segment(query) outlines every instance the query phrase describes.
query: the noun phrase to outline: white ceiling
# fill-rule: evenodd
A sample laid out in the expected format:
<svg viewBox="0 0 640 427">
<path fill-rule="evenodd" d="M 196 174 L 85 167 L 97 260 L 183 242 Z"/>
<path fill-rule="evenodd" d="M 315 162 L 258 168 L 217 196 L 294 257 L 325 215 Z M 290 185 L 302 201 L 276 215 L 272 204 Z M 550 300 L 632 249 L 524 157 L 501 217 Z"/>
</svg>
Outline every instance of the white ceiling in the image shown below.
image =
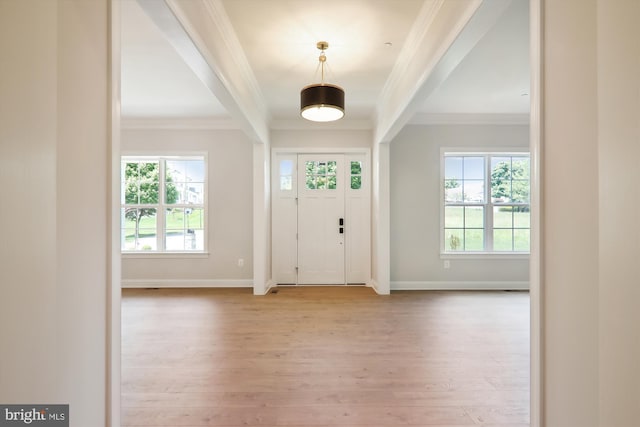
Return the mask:
<svg viewBox="0 0 640 427">
<path fill-rule="evenodd" d="M 299 113 L 299 89 L 309 84 L 320 82 L 320 75 L 316 73 L 319 52 L 316 47 L 317 41 L 326 40 L 330 45 L 326 53 L 329 72 L 325 80 L 343 87 L 346 93 L 347 111 L 351 118 L 368 119 L 373 113 L 373 107 L 397 58 L 400 49 L 424 0 L 325 0 L 321 2 L 290 1 L 224 0 L 224 5 L 230 20 L 266 99 L 274 119 L 296 117 Z M 386 46 L 385 42 L 393 42 L 391 47 Z"/>
<path fill-rule="evenodd" d="M 402 69 L 398 70 L 407 40 L 420 31 L 418 18 L 425 8 L 432 7 L 435 0 L 328 0 L 311 2 L 303 0 L 212 0 L 222 7 L 241 49 L 237 54 L 247 62 L 258 86 L 259 97 L 265 102 L 269 123 L 305 121 L 299 117 L 299 91 L 306 84 L 319 82 L 317 40 L 328 40 L 327 61 L 329 68 L 325 81 L 343 86 L 346 93 L 346 123 L 372 123 L 384 88 L 393 72 L 402 79 Z M 473 40 L 473 48 L 458 58 L 446 72 L 434 68 L 433 75 L 440 74 L 439 79 L 433 79 L 431 90 L 419 92 L 424 98 L 417 101 L 416 116 L 463 115 L 526 115 L 529 110 L 528 0 L 485 0 L 472 20 L 481 18 L 483 8 L 498 10 L 490 25 Z M 122 114 L 124 118 L 227 118 L 232 116 L 211 91 L 183 60 L 166 35 L 154 22 L 136 0 L 122 0 Z M 463 44 L 464 34 L 471 26 L 471 21 L 448 52 L 455 52 L 456 43 Z M 143 4 L 159 0 L 139 0 Z"/>
<path fill-rule="evenodd" d="M 529 110 L 529 87 L 530 83 L 529 64 L 529 24 L 528 1 L 517 0 L 511 3 L 495 24 L 460 63 L 442 84 L 426 99 L 420 112 L 436 114 L 527 114 Z"/>
</svg>

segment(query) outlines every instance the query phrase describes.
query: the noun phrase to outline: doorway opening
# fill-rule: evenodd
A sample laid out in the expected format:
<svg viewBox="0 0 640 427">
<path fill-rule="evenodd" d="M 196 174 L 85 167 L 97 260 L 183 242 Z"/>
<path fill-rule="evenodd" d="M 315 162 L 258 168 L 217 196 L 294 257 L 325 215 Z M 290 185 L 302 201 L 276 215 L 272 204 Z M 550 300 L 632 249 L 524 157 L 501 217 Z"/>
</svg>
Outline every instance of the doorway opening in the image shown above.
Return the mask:
<svg viewBox="0 0 640 427">
<path fill-rule="evenodd" d="M 371 276 L 371 217 L 369 152 L 311 153 L 310 152 L 274 152 L 272 160 L 272 261 L 273 281 L 282 285 L 329 285 L 368 284 Z"/>
</svg>

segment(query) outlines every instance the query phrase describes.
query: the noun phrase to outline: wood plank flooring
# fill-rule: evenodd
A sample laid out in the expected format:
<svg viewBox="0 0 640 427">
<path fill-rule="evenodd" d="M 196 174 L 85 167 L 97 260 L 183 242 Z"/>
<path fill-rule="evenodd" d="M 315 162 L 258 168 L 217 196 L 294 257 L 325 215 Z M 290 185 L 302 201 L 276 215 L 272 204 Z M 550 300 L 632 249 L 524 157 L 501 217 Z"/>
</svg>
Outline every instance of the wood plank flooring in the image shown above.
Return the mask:
<svg viewBox="0 0 640 427">
<path fill-rule="evenodd" d="M 390 296 L 379 296 L 366 287 L 282 287 L 267 296 L 253 296 L 249 289 L 124 290 L 122 304 L 122 426 L 212 426 L 313 427 L 466 426 L 472 425 L 522 427 L 529 425 L 529 294 L 522 292 L 460 292 L 420 291 L 395 292 Z"/>
</svg>

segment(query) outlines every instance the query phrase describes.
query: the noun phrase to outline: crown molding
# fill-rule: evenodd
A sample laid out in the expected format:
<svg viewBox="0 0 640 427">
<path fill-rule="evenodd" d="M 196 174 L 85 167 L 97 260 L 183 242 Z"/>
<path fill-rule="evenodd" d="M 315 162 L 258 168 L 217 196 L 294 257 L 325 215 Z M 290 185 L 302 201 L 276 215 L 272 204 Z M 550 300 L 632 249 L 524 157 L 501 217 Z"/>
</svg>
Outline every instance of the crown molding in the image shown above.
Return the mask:
<svg viewBox="0 0 640 427">
<path fill-rule="evenodd" d="M 121 120 L 121 128 L 125 130 L 135 130 L 139 129 L 156 130 L 241 130 L 241 126 L 236 121 L 231 118 L 225 117 L 199 118 L 177 118 L 173 117 L 169 118 L 149 117 L 123 117 Z"/>
<path fill-rule="evenodd" d="M 318 123 L 312 122 L 302 119 L 291 119 L 287 120 L 281 119 L 276 119 L 271 121 L 270 126 L 270 130 L 355 130 L 373 130 L 373 123 L 368 119 L 343 119 L 333 122 L 328 122 Z"/>
<path fill-rule="evenodd" d="M 209 118 L 197 117 L 178 118 L 174 117 L 121 117 L 121 128 L 126 130 L 145 129 L 188 130 L 241 130 L 241 126 L 233 119 L 229 117 L 213 117 Z M 417 113 L 406 125 L 529 125 L 529 114 L 516 114 L 466 113 L 462 114 L 448 113 L 442 114 Z M 343 120 L 336 122 L 319 124 L 300 120 L 279 120 L 271 121 L 270 130 L 373 130 L 373 123 L 367 119 L 355 120 Z"/>
<path fill-rule="evenodd" d="M 411 118 L 407 124 L 412 125 L 529 125 L 529 114 L 525 113 L 520 114 L 506 113 L 464 113 L 460 114 L 450 113 L 431 114 L 427 113 L 417 113 Z"/>
</svg>

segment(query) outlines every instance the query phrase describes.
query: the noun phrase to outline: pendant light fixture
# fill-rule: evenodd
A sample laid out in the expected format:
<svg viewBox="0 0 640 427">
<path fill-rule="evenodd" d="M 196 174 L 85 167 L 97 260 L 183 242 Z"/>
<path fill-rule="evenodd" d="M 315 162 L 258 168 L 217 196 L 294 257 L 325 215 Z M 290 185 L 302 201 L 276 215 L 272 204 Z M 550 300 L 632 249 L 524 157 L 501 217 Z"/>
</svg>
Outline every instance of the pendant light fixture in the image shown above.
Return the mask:
<svg viewBox="0 0 640 427">
<path fill-rule="evenodd" d="M 324 83 L 324 68 L 326 60 L 325 50 L 329 47 L 328 42 L 324 41 L 319 41 L 316 46 L 321 52 L 319 58 L 319 65 L 321 69 L 321 83 L 307 86 L 302 89 L 300 94 L 301 112 L 302 117 L 308 120 L 318 122 L 328 122 L 341 119 L 344 115 L 344 91 L 341 87 Z"/>
</svg>

